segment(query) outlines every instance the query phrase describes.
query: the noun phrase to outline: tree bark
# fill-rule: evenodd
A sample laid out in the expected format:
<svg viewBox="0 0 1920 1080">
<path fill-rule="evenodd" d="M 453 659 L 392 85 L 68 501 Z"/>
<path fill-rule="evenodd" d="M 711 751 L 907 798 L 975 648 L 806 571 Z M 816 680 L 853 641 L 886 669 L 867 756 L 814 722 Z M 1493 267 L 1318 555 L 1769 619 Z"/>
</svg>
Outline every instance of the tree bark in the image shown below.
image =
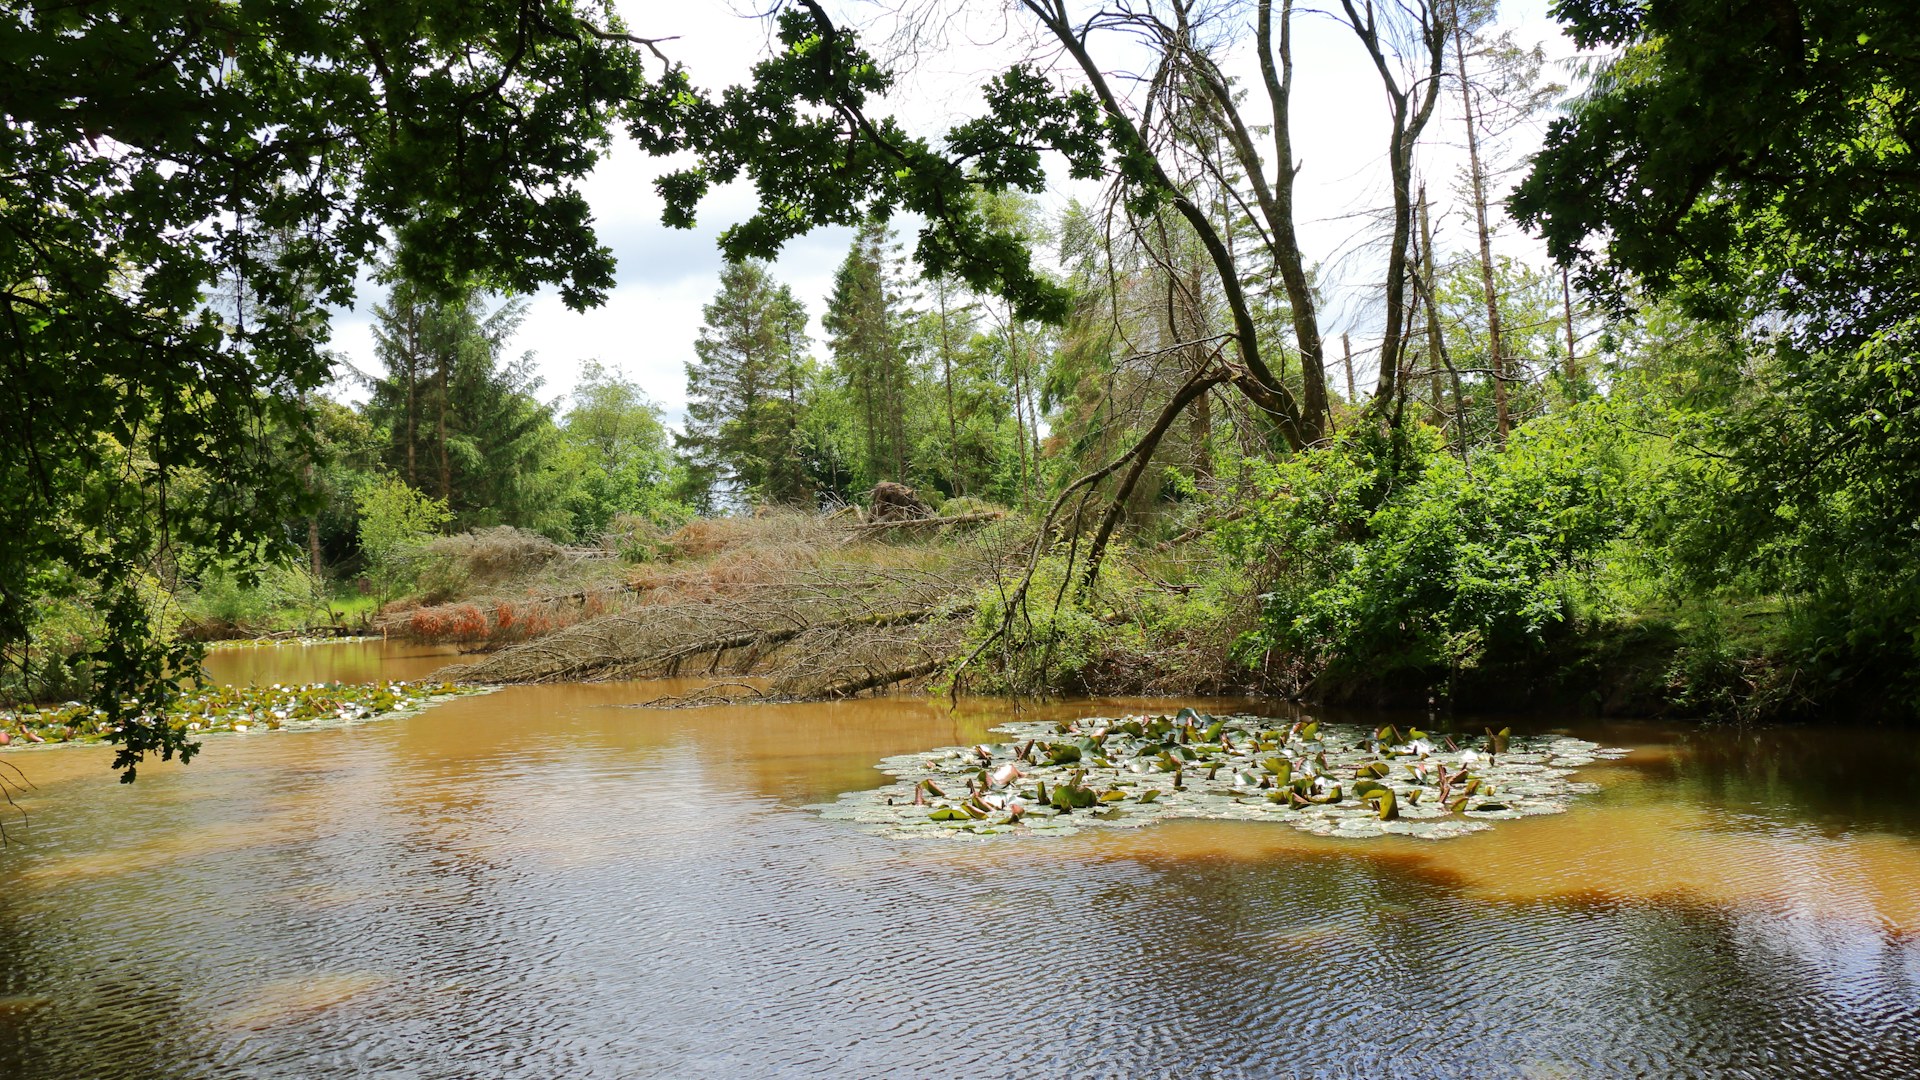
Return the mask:
<svg viewBox="0 0 1920 1080">
<path fill-rule="evenodd" d="M 1088 561 L 1084 582 L 1089 589 L 1096 582 L 1106 548 L 1125 511 L 1125 504 L 1139 480 L 1149 466 L 1155 449 L 1181 413 L 1191 403 L 1208 392 L 1223 379 L 1217 372 L 1204 375 L 1196 374 L 1166 405 L 1152 426 L 1136 443 L 1137 451 L 1131 465 L 1109 503 L 1088 552 Z"/>
<path fill-rule="evenodd" d="M 1181 192 L 1118 99 L 1105 76 L 1086 48 L 1085 39 L 1074 29 L 1062 0 L 1022 0 L 1023 6 L 1040 20 L 1085 75 L 1116 136 L 1130 152 L 1140 155 L 1148 169 L 1151 182 L 1191 226 L 1208 252 L 1233 321 L 1237 353 L 1245 370 L 1231 379 L 1257 407 L 1271 416 L 1287 444 L 1297 449 L 1318 441 L 1325 435 L 1320 417 L 1304 409 L 1287 388 L 1273 374 L 1261 354 L 1257 326 L 1248 307 L 1237 265 L 1204 211 Z"/>
<path fill-rule="evenodd" d="M 1565 360 L 1565 375 L 1570 384 L 1578 378 L 1578 370 L 1575 354 L 1576 344 L 1573 309 L 1568 268 L 1562 266 L 1561 271 L 1567 352 Z"/>
<path fill-rule="evenodd" d="M 1440 375 L 1443 345 L 1442 330 L 1436 306 L 1430 299 L 1436 295 L 1436 269 L 1429 210 L 1424 184 L 1420 192 L 1419 206 L 1421 238 L 1422 280 L 1429 301 L 1426 305 L 1427 360 L 1433 408 L 1439 425 L 1445 428 L 1448 418 Z"/>
<path fill-rule="evenodd" d="M 1413 151 L 1435 107 L 1444 59 L 1445 27 L 1436 10 L 1423 4 L 1415 6 L 1420 22 L 1420 42 L 1427 51 L 1428 73 L 1407 88 L 1401 88 L 1385 52 L 1373 4 L 1363 1 L 1364 17 L 1352 0 L 1340 0 L 1348 24 L 1367 50 L 1392 107 L 1389 162 L 1393 194 L 1392 235 L 1385 281 L 1386 322 L 1382 337 L 1379 375 L 1372 410 L 1394 407 L 1400 399 L 1397 382 L 1403 358 L 1406 333 L 1408 259 L 1414 212 L 1412 192 Z"/>
<path fill-rule="evenodd" d="M 1453 34 L 1461 91 L 1469 157 L 1471 190 L 1475 209 L 1482 282 L 1488 320 L 1489 346 L 1489 366 L 1492 372 L 1496 407 L 1496 438 L 1503 445 L 1510 431 L 1510 414 L 1503 335 L 1490 241 L 1490 231 L 1484 170 L 1479 151 L 1472 85 L 1467 69 L 1464 47 L 1465 29 L 1457 15 L 1457 0 Z"/>
<path fill-rule="evenodd" d="M 935 282 L 940 306 L 940 322 L 941 352 L 946 411 L 949 430 L 948 460 L 950 489 L 955 496 L 964 495 L 962 471 L 960 465 L 952 370 L 952 351 L 948 305 L 947 283 L 943 280 Z"/>
<path fill-rule="evenodd" d="M 1343 364 L 1349 405 L 1357 406 L 1357 393 L 1350 341 L 1350 335 L 1343 331 L 1341 335 L 1341 341 L 1343 349 Z"/>
</svg>

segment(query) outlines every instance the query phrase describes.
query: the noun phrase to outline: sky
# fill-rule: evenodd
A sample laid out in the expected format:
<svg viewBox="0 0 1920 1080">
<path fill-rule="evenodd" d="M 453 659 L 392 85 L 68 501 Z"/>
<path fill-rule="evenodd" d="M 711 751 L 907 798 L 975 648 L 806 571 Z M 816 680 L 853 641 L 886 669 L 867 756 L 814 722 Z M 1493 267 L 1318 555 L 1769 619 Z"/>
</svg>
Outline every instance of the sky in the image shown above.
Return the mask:
<svg viewBox="0 0 1920 1080">
<path fill-rule="evenodd" d="M 663 226 L 653 180 L 676 163 L 650 157 L 624 140 L 615 143 L 583 185 L 601 239 L 617 256 L 616 285 L 605 305 L 586 312 L 570 312 L 551 289 L 535 295 L 510 352 L 534 352 L 543 400 L 563 402 L 585 362 L 594 359 L 634 380 L 677 426 L 685 405 L 685 368 L 722 266 L 715 239 L 726 226 L 751 214 L 754 193 L 742 184 L 717 190 L 700 206 L 698 227 L 686 231 Z M 1293 125 L 1296 151 L 1302 163 L 1296 214 L 1309 262 L 1320 262 L 1331 299 L 1323 313 L 1323 332 L 1330 338 L 1351 329 L 1359 351 L 1369 339 L 1368 295 L 1382 244 L 1368 214 L 1391 200 L 1383 163 L 1388 107 L 1371 63 L 1349 30 L 1323 15 L 1296 15 Z M 979 101 L 977 86 L 1022 56 L 1051 57 L 1002 4 L 974 4 L 970 18 L 946 22 L 933 46 L 896 56 L 900 87 L 883 107 L 917 133 L 936 133 L 967 117 Z M 674 37 L 661 47 L 687 67 L 696 83 L 715 89 L 741 81 L 770 47 L 770 23 L 748 5 L 722 0 L 686 0 L 670 6 L 649 0 L 619 0 L 630 30 L 646 37 Z M 1437 251 L 1471 244 L 1470 224 L 1450 192 L 1466 161 L 1459 134 L 1457 93 L 1444 98 L 1420 163 L 1436 205 Z M 822 228 L 787 245 L 772 272 L 791 286 L 810 311 L 816 352 L 826 355 L 819 321 L 835 270 L 851 242 L 851 229 Z M 331 348 L 360 372 L 377 373 L 371 314 L 381 289 L 364 280 L 356 308 L 335 314 Z M 1498 26 L 1513 28 L 1518 44 L 1542 43 L 1552 59 L 1571 55 L 1572 48 L 1545 13 L 1545 0 L 1502 3 Z M 890 25 L 884 8 L 870 0 L 844 0 L 840 12 L 885 53 Z M 1098 184 L 1069 182 L 1062 177 L 1039 199 L 1051 209 L 1098 196 Z M 1537 259 L 1537 245 L 1510 227 L 1500 243 L 1509 254 Z M 1537 143 L 1542 123 L 1515 133 L 1510 151 L 1520 155 Z M 1244 83 L 1258 82 L 1249 49 L 1238 50 L 1246 70 L 1228 69 Z M 1128 55 L 1109 49 L 1101 57 L 1117 70 L 1130 67 Z M 337 392 L 358 401 L 366 392 L 346 378 Z"/>
</svg>

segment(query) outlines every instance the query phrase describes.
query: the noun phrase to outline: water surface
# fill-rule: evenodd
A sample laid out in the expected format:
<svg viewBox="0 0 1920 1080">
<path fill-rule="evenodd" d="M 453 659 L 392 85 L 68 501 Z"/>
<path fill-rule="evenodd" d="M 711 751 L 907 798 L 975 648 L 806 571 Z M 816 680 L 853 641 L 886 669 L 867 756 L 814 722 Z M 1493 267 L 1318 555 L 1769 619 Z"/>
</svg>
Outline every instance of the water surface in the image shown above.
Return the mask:
<svg viewBox="0 0 1920 1080">
<path fill-rule="evenodd" d="M 661 711 L 616 707 L 687 686 L 655 683 L 512 688 L 397 721 L 339 730 L 211 737 L 192 766 L 144 768 L 137 786 L 116 785 L 100 749 L 6 755 L 37 783 L 0 873 L 0 1077 L 691 1077 L 710 1076 L 1727 1077 L 1920 1075 L 1920 809 L 1913 738 L 1871 731 L 1695 733 L 1655 726 L 1568 724 L 1561 729 L 1636 753 L 1582 772 L 1604 788 L 1562 814 L 1445 842 L 1328 840 L 1261 823 L 1185 822 L 1047 841 L 931 842 L 876 838 L 801 808 L 886 779 L 871 766 L 885 755 L 982 740 L 1011 706 L 975 701 L 954 713 L 922 700 Z M 225 679 L 305 682 L 371 659 L 388 677 L 417 677 L 431 658 L 373 645 L 264 651 L 215 669 Z M 1110 713 L 1145 703 L 1076 702 L 1026 716 Z"/>
</svg>

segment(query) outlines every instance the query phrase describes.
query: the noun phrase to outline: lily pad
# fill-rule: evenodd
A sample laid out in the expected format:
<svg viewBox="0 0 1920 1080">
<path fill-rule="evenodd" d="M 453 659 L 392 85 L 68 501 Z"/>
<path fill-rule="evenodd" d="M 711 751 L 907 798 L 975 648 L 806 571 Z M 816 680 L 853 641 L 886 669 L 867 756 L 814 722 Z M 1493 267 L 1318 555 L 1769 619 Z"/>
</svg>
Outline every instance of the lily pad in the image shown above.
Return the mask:
<svg viewBox="0 0 1920 1080">
<path fill-rule="evenodd" d="M 1178 818 L 1282 822 L 1313 834 L 1350 838 L 1393 835 L 1439 840 L 1486 829 L 1495 821 L 1565 811 L 1576 796 L 1595 790 L 1593 784 L 1571 780 L 1573 768 L 1624 753 L 1565 736 L 1528 737 L 1499 732 L 1495 751 L 1479 738 L 1418 732 L 1377 731 L 1317 722 L 1290 725 L 1251 716 L 1212 717 L 1188 711 L 1172 716 L 1099 717 L 1064 723 L 1014 722 L 995 729 L 1012 737 L 1007 743 L 948 748 L 888 758 L 878 766 L 897 781 L 876 790 L 849 793 L 822 809 L 826 816 L 896 835 L 1066 835 L 1081 827 L 1133 827 Z"/>
</svg>

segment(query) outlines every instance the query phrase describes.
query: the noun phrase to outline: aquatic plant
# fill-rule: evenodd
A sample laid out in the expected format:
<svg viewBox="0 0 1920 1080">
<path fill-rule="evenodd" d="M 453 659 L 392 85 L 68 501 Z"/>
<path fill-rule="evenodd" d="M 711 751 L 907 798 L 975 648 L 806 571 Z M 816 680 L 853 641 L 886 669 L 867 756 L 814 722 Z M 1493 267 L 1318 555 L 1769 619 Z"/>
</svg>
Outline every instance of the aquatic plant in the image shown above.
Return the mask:
<svg viewBox="0 0 1920 1080">
<path fill-rule="evenodd" d="M 302 636 L 246 638 L 217 640 L 206 643 L 209 651 L 247 648 L 302 647 L 322 645 L 363 643 L 382 639 L 375 635 L 356 635 L 352 636 Z"/>
<path fill-rule="evenodd" d="M 1518 736 L 1490 732 L 1481 749 L 1465 748 L 1452 736 L 1386 727 L 1376 731 L 1314 722 L 1288 723 L 1250 716 L 1215 717 L 1184 709 L 1174 715 L 1084 719 L 1068 723 L 1017 722 L 996 727 L 1011 741 L 896 756 L 879 765 L 897 782 L 875 790 L 849 793 L 821 809 L 828 817 L 862 823 L 894 835 L 1063 834 L 1085 827 L 1136 827 L 1173 817 L 1278 821 L 1321 835 L 1357 837 L 1397 834 L 1435 839 L 1486 829 L 1491 821 L 1564 811 L 1574 796 L 1596 788 L 1571 779 L 1573 769 L 1625 753 L 1567 736 Z"/>
<path fill-rule="evenodd" d="M 149 712 L 136 714 L 130 723 L 153 725 L 163 723 L 192 735 L 214 732 L 239 732 L 352 724 L 413 712 L 456 696 L 482 692 L 487 688 L 451 683 L 388 681 L 369 684 L 323 683 L 258 686 L 215 686 L 192 690 L 177 697 L 163 718 Z M 115 732 L 103 710 L 76 701 L 57 705 L 0 711 L 0 747 L 34 744 L 99 742 Z"/>
</svg>

